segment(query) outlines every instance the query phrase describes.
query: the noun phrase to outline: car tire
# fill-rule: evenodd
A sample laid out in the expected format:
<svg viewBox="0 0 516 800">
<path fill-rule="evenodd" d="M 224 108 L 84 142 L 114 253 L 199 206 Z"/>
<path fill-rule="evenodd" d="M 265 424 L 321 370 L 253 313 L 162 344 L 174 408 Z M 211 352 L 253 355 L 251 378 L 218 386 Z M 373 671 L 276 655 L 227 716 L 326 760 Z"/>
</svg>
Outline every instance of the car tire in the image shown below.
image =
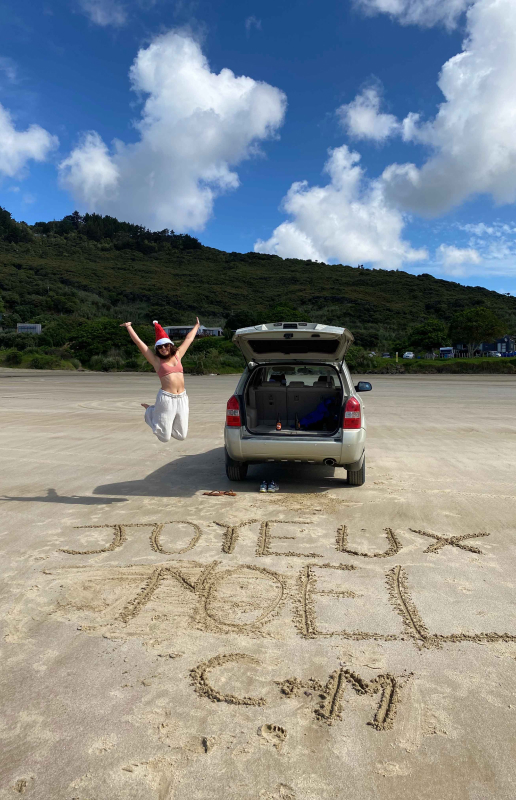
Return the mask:
<svg viewBox="0 0 516 800">
<path fill-rule="evenodd" d="M 359 470 L 353 471 L 349 470 L 347 471 L 348 483 L 349 485 L 358 486 L 362 486 L 365 482 L 366 467 L 365 456 L 364 457 L 362 466 Z"/>
<path fill-rule="evenodd" d="M 248 465 L 246 462 L 238 462 L 230 458 L 226 450 L 226 455 L 225 459 L 226 463 L 226 475 L 230 481 L 241 481 L 245 479 L 247 475 Z"/>
</svg>

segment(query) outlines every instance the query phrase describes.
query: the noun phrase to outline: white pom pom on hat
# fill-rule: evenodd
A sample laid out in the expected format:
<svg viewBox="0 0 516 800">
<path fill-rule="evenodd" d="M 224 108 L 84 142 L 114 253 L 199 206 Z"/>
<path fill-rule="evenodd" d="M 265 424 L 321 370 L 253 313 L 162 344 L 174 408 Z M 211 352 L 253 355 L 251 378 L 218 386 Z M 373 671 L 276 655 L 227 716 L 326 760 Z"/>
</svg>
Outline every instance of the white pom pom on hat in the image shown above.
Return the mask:
<svg viewBox="0 0 516 800">
<path fill-rule="evenodd" d="M 158 324 L 158 321 L 157 320 L 153 320 L 152 324 Z"/>
</svg>

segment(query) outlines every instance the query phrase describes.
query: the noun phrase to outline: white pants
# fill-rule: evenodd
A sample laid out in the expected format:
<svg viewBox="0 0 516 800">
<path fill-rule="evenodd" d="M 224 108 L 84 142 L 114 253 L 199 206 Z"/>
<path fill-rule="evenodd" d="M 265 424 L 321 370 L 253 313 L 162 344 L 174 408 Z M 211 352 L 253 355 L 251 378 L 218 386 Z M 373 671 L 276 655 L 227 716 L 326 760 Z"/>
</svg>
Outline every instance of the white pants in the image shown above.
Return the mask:
<svg viewBox="0 0 516 800">
<path fill-rule="evenodd" d="M 157 394 L 155 405 L 148 407 L 145 411 L 145 420 L 159 440 L 167 443 L 172 437 L 178 440 L 185 440 L 188 431 L 189 403 L 186 390 L 179 394 L 169 393 L 161 389 Z"/>
</svg>

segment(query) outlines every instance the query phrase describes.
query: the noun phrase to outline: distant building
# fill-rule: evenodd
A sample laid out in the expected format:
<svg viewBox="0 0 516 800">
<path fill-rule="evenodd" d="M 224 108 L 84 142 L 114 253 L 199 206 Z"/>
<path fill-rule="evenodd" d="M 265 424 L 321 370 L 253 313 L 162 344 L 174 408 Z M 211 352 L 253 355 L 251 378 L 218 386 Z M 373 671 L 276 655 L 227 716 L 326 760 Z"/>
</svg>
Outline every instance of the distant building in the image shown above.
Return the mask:
<svg viewBox="0 0 516 800">
<path fill-rule="evenodd" d="M 481 348 L 480 347 L 482 354 L 489 352 L 497 352 L 501 353 L 514 352 L 516 349 L 516 338 L 509 335 L 506 335 L 496 340 L 494 343 L 482 343 Z"/>
<path fill-rule="evenodd" d="M 42 333 L 42 324 L 21 323 L 17 323 L 17 333 L 30 334 L 34 334 L 38 335 Z"/>
<path fill-rule="evenodd" d="M 516 337 L 508 335 L 506 335 L 490 343 L 485 342 L 481 343 L 475 351 L 473 355 L 478 356 L 486 355 L 491 352 L 497 352 L 501 354 L 511 353 L 516 351 Z M 460 357 L 468 355 L 468 348 L 466 344 L 463 343 L 459 344 L 455 344 L 453 348 L 456 356 Z"/>
<path fill-rule="evenodd" d="M 180 339 L 184 339 L 188 333 L 192 330 L 194 326 L 173 326 L 163 326 L 169 337 L 173 340 L 175 338 Z M 223 328 L 209 328 L 201 325 L 198 330 L 196 337 L 202 337 L 213 336 L 217 337 L 223 335 Z"/>
</svg>

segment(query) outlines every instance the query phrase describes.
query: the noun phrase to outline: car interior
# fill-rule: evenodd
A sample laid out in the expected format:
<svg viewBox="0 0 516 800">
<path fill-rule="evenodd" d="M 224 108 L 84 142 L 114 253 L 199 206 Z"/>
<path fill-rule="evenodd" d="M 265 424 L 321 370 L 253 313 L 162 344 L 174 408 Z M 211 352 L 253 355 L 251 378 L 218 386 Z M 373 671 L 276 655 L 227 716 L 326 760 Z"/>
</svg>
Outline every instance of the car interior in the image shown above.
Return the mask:
<svg viewBox="0 0 516 800">
<path fill-rule="evenodd" d="M 258 367 L 251 374 L 244 394 L 247 426 L 251 433 L 260 434 L 285 434 L 295 432 L 309 434 L 332 433 L 338 428 L 343 396 L 342 384 L 337 370 L 330 366 L 296 364 Z M 281 423 L 281 431 L 277 431 L 277 422 Z"/>
</svg>

